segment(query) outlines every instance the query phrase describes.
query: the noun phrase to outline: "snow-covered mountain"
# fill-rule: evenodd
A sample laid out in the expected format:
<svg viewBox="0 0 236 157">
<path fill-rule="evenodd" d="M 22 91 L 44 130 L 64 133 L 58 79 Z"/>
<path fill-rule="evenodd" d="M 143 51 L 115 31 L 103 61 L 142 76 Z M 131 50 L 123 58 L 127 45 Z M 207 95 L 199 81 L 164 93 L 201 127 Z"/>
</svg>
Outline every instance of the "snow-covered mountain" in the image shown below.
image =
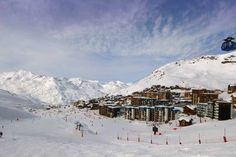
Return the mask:
<svg viewBox="0 0 236 157">
<path fill-rule="evenodd" d="M 218 55 L 212 55 L 204 56 L 190 60 L 183 60 L 167 64 L 159 68 L 154 71 L 150 75 L 128 87 L 122 90 L 121 89 L 121 94 L 130 94 L 136 91 L 140 91 L 153 85 L 158 85 L 173 86 L 178 85 L 184 87 L 202 88 L 217 89 L 223 89 L 227 88 L 228 84 L 236 83 L 236 51 L 226 54 Z"/>
<path fill-rule="evenodd" d="M 11 92 L 31 98 L 37 99 L 48 104 L 54 105 L 67 104 L 73 101 L 80 99 L 87 100 L 91 98 L 99 97 L 103 96 L 107 94 L 111 94 L 118 91 L 122 88 L 127 87 L 126 84 L 118 81 L 116 82 L 110 82 L 106 84 L 102 84 L 97 81 L 87 80 L 83 80 L 79 78 L 70 78 L 72 79 L 64 78 L 58 78 L 41 75 L 37 75 L 27 71 L 21 70 L 14 72 L 5 72 L 0 74 L 0 88 Z"/>
<path fill-rule="evenodd" d="M 151 74 L 143 79 L 131 85 L 118 81 L 114 81 L 103 84 L 97 81 L 91 80 L 85 80 L 78 78 L 58 78 L 41 75 L 37 75 L 27 71 L 21 70 L 14 72 L 8 72 L 0 73 L 0 89 L 6 90 L 11 92 L 31 99 L 35 101 L 39 101 L 54 105 L 66 104 L 80 99 L 87 100 L 92 98 L 99 97 L 109 94 L 130 94 L 135 91 L 140 91 L 153 85 L 158 85 L 173 86 L 178 85 L 184 87 L 219 89 L 225 89 L 228 84 L 236 83 L 236 51 L 226 54 L 210 56 L 204 56 L 190 60 L 183 60 L 167 64 L 157 69 Z"/>
<path fill-rule="evenodd" d="M 125 88 L 129 86 L 130 85 L 132 84 L 130 83 L 126 84 L 120 81 L 112 81 L 108 82 L 109 83 L 103 85 L 104 92 L 107 93 L 112 93 L 117 94 L 120 90 Z"/>
</svg>

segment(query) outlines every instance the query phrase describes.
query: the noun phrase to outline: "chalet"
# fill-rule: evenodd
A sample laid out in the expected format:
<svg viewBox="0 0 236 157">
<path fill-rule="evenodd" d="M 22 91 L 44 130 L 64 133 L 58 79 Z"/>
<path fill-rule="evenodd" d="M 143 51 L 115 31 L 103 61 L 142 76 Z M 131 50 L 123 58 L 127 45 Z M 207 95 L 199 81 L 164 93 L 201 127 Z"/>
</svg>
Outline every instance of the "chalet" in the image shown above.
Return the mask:
<svg viewBox="0 0 236 157">
<path fill-rule="evenodd" d="M 183 113 L 187 114 L 188 115 L 195 115 L 197 113 L 196 106 L 194 105 L 187 105 L 183 107 Z"/>
<path fill-rule="evenodd" d="M 178 119 L 179 123 L 180 128 L 181 127 L 193 125 L 192 124 L 193 119 L 189 117 L 181 117 Z"/>
</svg>

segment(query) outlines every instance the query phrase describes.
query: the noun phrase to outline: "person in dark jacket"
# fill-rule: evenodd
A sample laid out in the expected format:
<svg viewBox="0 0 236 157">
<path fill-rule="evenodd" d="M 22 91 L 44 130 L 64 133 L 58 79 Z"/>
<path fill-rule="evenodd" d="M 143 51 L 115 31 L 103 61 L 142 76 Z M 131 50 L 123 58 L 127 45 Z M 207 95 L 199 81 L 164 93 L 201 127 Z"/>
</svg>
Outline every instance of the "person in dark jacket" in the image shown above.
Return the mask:
<svg viewBox="0 0 236 157">
<path fill-rule="evenodd" d="M 3 132 L 0 131 L 0 139 L 3 135 Z"/>
<path fill-rule="evenodd" d="M 158 129 L 154 124 L 153 129 L 154 134 L 155 136 L 158 131 Z"/>
</svg>

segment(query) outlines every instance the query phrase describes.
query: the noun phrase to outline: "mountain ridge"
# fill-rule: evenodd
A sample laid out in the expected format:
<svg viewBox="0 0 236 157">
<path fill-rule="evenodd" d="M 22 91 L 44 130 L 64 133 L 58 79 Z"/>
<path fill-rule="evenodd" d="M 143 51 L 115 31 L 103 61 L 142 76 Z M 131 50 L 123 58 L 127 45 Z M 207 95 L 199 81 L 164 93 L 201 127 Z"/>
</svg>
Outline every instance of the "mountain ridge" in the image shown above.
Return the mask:
<svg viewBox="0 0 236 157">
<path fill-rule="evenodd" d="M 120 81 L 112 81 L 105 83 L 101 83 L 96 80 L 86 80 L 79 78 L 60 78 L 43 75 L 38 75 L 28 71 L 20 70 L 13 72 L 6 72 L 0 73 L 0 89 L 6 90 L 12 93 L 37 101 L 52 105 L 64 105 L 79 100 L 87 100 L 107 95 L 118 94 L 127 95 L 137 91 L 141 91 L 146 88 L 149 88 L 153 85 L 175 86 L 177 85 L 183 87 L 192 88 L 225 89 L 229 83 L 230 84 L 236 83 L 236 51 L 225 54 L 215 55 L 207 55 L 187 60 L 182 60 L 169 63 L 154 70 L 151 74 L 135 83 L 131 84 L 127 84 Z"/>
<path fill-rule="evenodd" d="M 87 100 L 92 98 L 99 97 L 116 92 L 122 88 L 128 86 L 122 82 L 113 82 L 113 85 L 109 82 L 106 84 L 102 84 L 98 81 L 94 80 L 83 80 L 79 78 L 61 78 L 53 77 L 42 75 L 38 75 L 28 71 L 23 70 L 19 70 L 15 72 L 6 72 L 0 73 L 0 89 L 6 90 L 12 93 L 25 96 L 31 98 L 37 99 L 45 103 L 52 105 L 60 105 L 69 104 L 74 101 L 76 101 L 80 99 Z"/>
<path fill-rule="evenodd" d="M 158 85 L 173 86 L 177 85 L 182 87 L 193 88 L 198 88 L 221 89 L 226 89 L 228 84 L 236 83 L 236 51 L 228 53 L 224 54 L 212 55 L 207 55 L 187 60 L 182 60 L 169 63 L 154 70 L 151 74 L 128 87 L 120 91 L 120 94 L 127 95 L 133 92 L 137 91 L 141 91 L 146 88 L 150 88 L 153 85 Z"/>
</svg>

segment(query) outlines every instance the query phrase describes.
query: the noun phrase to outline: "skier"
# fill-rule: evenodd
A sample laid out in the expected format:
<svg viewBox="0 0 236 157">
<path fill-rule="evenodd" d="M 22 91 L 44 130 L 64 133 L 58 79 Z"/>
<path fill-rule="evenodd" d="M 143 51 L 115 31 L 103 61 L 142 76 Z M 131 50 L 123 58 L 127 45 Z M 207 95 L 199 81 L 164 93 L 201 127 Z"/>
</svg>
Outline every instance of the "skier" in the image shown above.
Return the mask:
<svg viewBox="0 0 236 157">
<path fill-rule="evenodd" d="M 79 124 L 78 127 L 79 130 L 81 130 L 82 124 Z"/>
<path fill-rule="evenodd" d="M 0 139 L 3 135 L 3 133 L 4 132 L 0 131 Z"/>
<path fill-rule="evenodd" d="M 78 123 L 76 125 L 76 130 L 79 130 L 80 132 L 82 125 L 83 124 Z"/>
</svg>

